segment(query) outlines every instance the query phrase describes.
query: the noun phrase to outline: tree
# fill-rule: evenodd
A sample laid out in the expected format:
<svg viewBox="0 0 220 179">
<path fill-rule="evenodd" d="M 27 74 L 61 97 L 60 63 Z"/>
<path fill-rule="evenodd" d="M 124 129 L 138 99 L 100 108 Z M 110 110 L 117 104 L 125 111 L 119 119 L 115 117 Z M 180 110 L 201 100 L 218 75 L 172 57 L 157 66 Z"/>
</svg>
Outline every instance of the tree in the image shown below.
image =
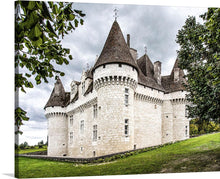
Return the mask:
<svg viewBox="0 0 220 179">
<path fill-rule="evenodd" d="M 44 144 L 43 140 L 42 139 L 39 143 L 38 141 L 38 147 L 41 148 L 42 148 Z"/>
<path fill-rule="evenodd" d="M 25 140 L 25 142 L 20 144 L 19 147 L 21 149 L 26 149 L 28 146 L 28 144 Z"/>
<path fill-rule="evenodd" d="M 33 1 L 16 1 L 15 4 L 15 70 L 15 90 L 25 92 L 25 88 L 33 88 L 34 86 L 30 79 L 33 77 L 37 85 L 43 81 L 47 83 L 49 78 L 56 77 L 57 75 L 64 76 L 64 72 L 55 69 L 54 64 L 60 65 L 69 64 L 69 60 L 73 60 L 70 54 L 70 50 L 62 47 L 60 38 L 63 38 L 65 34 L 71 32 L 77 28 L 79 24 L 83 25 L 84 21 L 82 18 L 86 15 L 82 11 L 73 9 L 73 3 L 57 2 Z M 17 127 L 16 133 L 23 134 L 20 130 L 20 126 L 24 120 L 30 120 L 26 115 L 26 111 L 21 108 L 17 108 L 15 111 L 15 124 Z M 23 68 L 25 72 L 20 72 L 19 68 Z"/>
<path fill-rule="evenodd" d="M 208 123 L 205 121 L 204 120 L 202 126 L 199 122 L 198 124 L 199 119 L 197 118 L 198 119 L 194 119 L 190 120 L 190 136 L 194 136 L 196 135 L 208 133 L 215 132 L 219 132 L 220 130 L 220 124 L 213 121 L 209 121 Z"/>
<path fill-rule="evenodd" d="M 203 124 L 207 125 L 210 121 L 214 121 L 219 124 L 220 116 L 220 8 L 208 8 L 208 11 L 204 14 L 200 16 L 204 22 L 203 24 L 197 23 L 195 17 L 189 17 L 186 21 L 184 26 L 178 32 L 177 38 L 177 42 L 180 46 L 180 50 L 178 51 L 178 55 L 180 68 L 187 71 L 185 77 L 187 80 L 186 88 L 188 92 L 187 99 L 189 101 L 190 105 L 187 106 L 188 113 L 190 118 L 198 118 L 198 124 L 203 125 Z"/>
</svg>

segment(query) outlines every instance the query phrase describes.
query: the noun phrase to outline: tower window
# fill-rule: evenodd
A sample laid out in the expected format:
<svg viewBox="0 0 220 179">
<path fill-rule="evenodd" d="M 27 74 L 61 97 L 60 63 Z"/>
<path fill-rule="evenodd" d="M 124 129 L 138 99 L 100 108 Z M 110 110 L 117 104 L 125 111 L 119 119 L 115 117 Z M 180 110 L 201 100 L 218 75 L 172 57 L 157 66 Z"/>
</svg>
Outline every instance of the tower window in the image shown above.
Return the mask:
<svg viewBox="0 0 220 179">
<path fill-rule="evenodd" d="M 93 118 L 97 118 L 97 104 L 96 104 L 94 105 L 93 106 Z"/>
<path fill-rule="evenodd" d="M 124 101 L 126 106 L 128 106 L 129 100 L 129 89 L 127 88 L 125 88 L 125 97 Z"/>
<path fill-rule="evenodd" d="M 73 124 L 73 115 L 70 115 L 70 125 L 72 128 Z"/>
<path fill-rule="evenodd" d="M 188 111 L 186 105 L 185 108 L 185 117 L 188 117 Z"/>
<path fill-rule="evenodd" d="M 69 135 L 70 138 L 69 139 L 71 145 L 73 142 L 73 132 L 70 132 L 70 137 Z"/>
<path fill-rule="evenodd" d="M 84 132 L 84 120 L 81 120 L 80 125 L 80 133 L 83 134 Z"/>
<path fill-rule="evenodd" d="M 97 141 L 97 125 L 93 125 L 93 141 Z"/>
<path fill-rule="evenodd" d="M 128 137 L 129 131 L 129 120 L 127 119 L 125 119 L 125 127 L 124 134 L 125 132 L 125 137 Z"/>
</svg>

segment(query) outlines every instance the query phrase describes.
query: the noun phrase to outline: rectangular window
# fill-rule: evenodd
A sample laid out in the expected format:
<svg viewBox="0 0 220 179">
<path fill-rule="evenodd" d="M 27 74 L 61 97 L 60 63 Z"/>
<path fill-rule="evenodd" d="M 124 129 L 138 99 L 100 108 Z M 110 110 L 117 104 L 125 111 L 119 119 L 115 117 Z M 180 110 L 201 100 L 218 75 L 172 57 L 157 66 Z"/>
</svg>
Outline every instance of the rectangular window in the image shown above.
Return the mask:
<svg viewBox="0 0 220 179">
<path fill-rule="evenodd" d="M 185 108 L 185 117 L 188 117 L 188 111 L 186 105 Z"/>
<path fill-rule="evenodd" d="M 71 145 L 73 142 L 73 132 L 70 132 L 70 134 L 69 139 Z"/>
<path fill-rule="evenodd" d="M 126 137 L 128 137 L 129 131 L 129 120 L 127 119 L 125 119 L 125 128 L 124 132 Z"/>
<path fill-rule="evenodd" d="M 185 135 L 187 138 L 188 130 L 188 128 L 187 130 L 188 126 L 185 126 Z"/>
<path fill-rule="evenodd" d="M 97 125 L 93 125 L 93 141 L 97 141 Z"/>
<path fill-rule="evenodd" d="M 97 118 L 97 104 L 96 104 L 94 105 L 93 106 L 93 118 Z"/>
<path fill-rule="evenodd" d="M 129 89 L 127 88 L 125 88 L 125 101 L 124 101 L 126 106 L 128 106 L 129 98 Z"/>
<path fill-rule="evenodd" d="M 83 119 L 80 123 L 80 133 L 83 134 L 84 132 L 84 121 Z"/>
<path fill-rule="evenodd" d="M 73 125 L 73 115 L 70 115 L 70 127 L 74 126 Z"/>
</svg>

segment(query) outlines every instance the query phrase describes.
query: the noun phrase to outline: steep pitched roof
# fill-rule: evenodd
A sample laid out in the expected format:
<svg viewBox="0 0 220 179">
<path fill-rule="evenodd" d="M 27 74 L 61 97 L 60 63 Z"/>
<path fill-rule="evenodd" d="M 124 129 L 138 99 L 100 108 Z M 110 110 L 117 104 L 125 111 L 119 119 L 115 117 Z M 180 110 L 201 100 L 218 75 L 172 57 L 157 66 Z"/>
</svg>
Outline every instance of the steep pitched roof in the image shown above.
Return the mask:
<svg viewBox="0 0 220 179">
<path fill-rule="evenodd" d="M 161 79 L 161 83 L 163 87 L 167 93 L 172 92 L 178 91 L 185 90 L 185 88 L 183 84 L 187 82 L 186 81 L 184 77 L 184 71 L 181 69 L 180 69 L 178 65 L 179 60 L 177 58 L 176 60 L 170 75 L 166 76 L 162 76 Z M 174 70 L 175 68 L 179 68 L 179 81 L 178 82 L 174 82 Z"/>
<path fill-rule="evenodd" d="M 154 76 L 154 66 L 149 58 L 147 54 L 144 55 L 137 60 L 137 63 L 139 67 L 145 76 L 147 76 L 151 78 L 155 77 Z"/>
<path fill-rule="evenodd" d="M 139 84 L 155 89 L 162 91 L 165 91 L 163 87 L 156 82 L 155 79 L 144 75 L 142 71 L 139 69 L 138 82 Z"/>
<path fill-rule="evenodd" d="M 44 109 L 48 107 L 56 106 L 60 106 L 62 107 L 66 106 L 67 102 L 68 103 L 70 96 L 70 94 L 65 92 L 63 85 L 61 81 L 58 76 L 56 83 L 55 82 L 54 87 L 49 99 L 44 108 Z"/>
<path fill-rule="evenodd" d="M 183 70 L 181 69 L 179 67 L 178 62 L 179 64 L 179 59 L 176 59 L 175 63 L 172 70 L 170 75 L 172 80 L 173 78 L 174 80 L 174 70 L 175 68 L 179 68 L 179 74 L 179 78 L 182 79 L 184 79 L 184 75 L 185 75 Z"/>
<path fill-rule="evenodd" d="M 130 65 L 137 69 L 138 69 L 137 65 L 135 61 L 130 53 L 128 45 L 126 43 L 119 25 L 117 22 L 118 21 L 114 21 L 104 46 L 101 53 L 94 66 L 93 70 L 98 67 L 105 64 L 114 63 L 122 63 Z"/>
<path fill-rule="evenodd" d="M 93 87 L 93 82 L 91 82 L 88 87 L 85 93 L 84 92 L 84 96 L 90 93 L 91 91 L 92 93 Z"/>
</svg>

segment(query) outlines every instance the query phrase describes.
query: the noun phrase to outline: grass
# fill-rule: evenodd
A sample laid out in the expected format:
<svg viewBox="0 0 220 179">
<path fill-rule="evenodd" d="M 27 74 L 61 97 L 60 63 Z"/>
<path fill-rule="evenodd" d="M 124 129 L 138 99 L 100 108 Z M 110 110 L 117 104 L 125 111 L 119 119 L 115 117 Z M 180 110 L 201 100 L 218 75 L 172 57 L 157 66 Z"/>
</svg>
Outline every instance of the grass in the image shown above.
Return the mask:
<svg viewBox="0 0 220 179">
<path fill-rule="evenodd" d="M 15 153 L 18 154 L 23 154 L 35 152 L 42 151 L 46 151 L 47 150 L 47 146 L 42 146 L 44 147 L 40 148 L 37 146 L 36 147 L 27 149 L 21 149 L 15 150 Z"/>
<path fill-rule="evenodd" d="M 103 163 L 97 164 L 81 164 L 61 162 L 50 161 L 39 159 L 33 159 L 22 157 L 16 157 L 16 164 L 17 168 L 16 177 L 25 178 L 40 177 L 57 177 L 80 176 L 114 175 L 137 174 L 158 173 L 191 172 L 214 171 L 220 171 L 220 133 L 216 133 L 202 136 L 179 142 L 136 155 L 130 156 L 126 158 L 122 159 L 118 159 L 112 162 Z"/>
</svg>

